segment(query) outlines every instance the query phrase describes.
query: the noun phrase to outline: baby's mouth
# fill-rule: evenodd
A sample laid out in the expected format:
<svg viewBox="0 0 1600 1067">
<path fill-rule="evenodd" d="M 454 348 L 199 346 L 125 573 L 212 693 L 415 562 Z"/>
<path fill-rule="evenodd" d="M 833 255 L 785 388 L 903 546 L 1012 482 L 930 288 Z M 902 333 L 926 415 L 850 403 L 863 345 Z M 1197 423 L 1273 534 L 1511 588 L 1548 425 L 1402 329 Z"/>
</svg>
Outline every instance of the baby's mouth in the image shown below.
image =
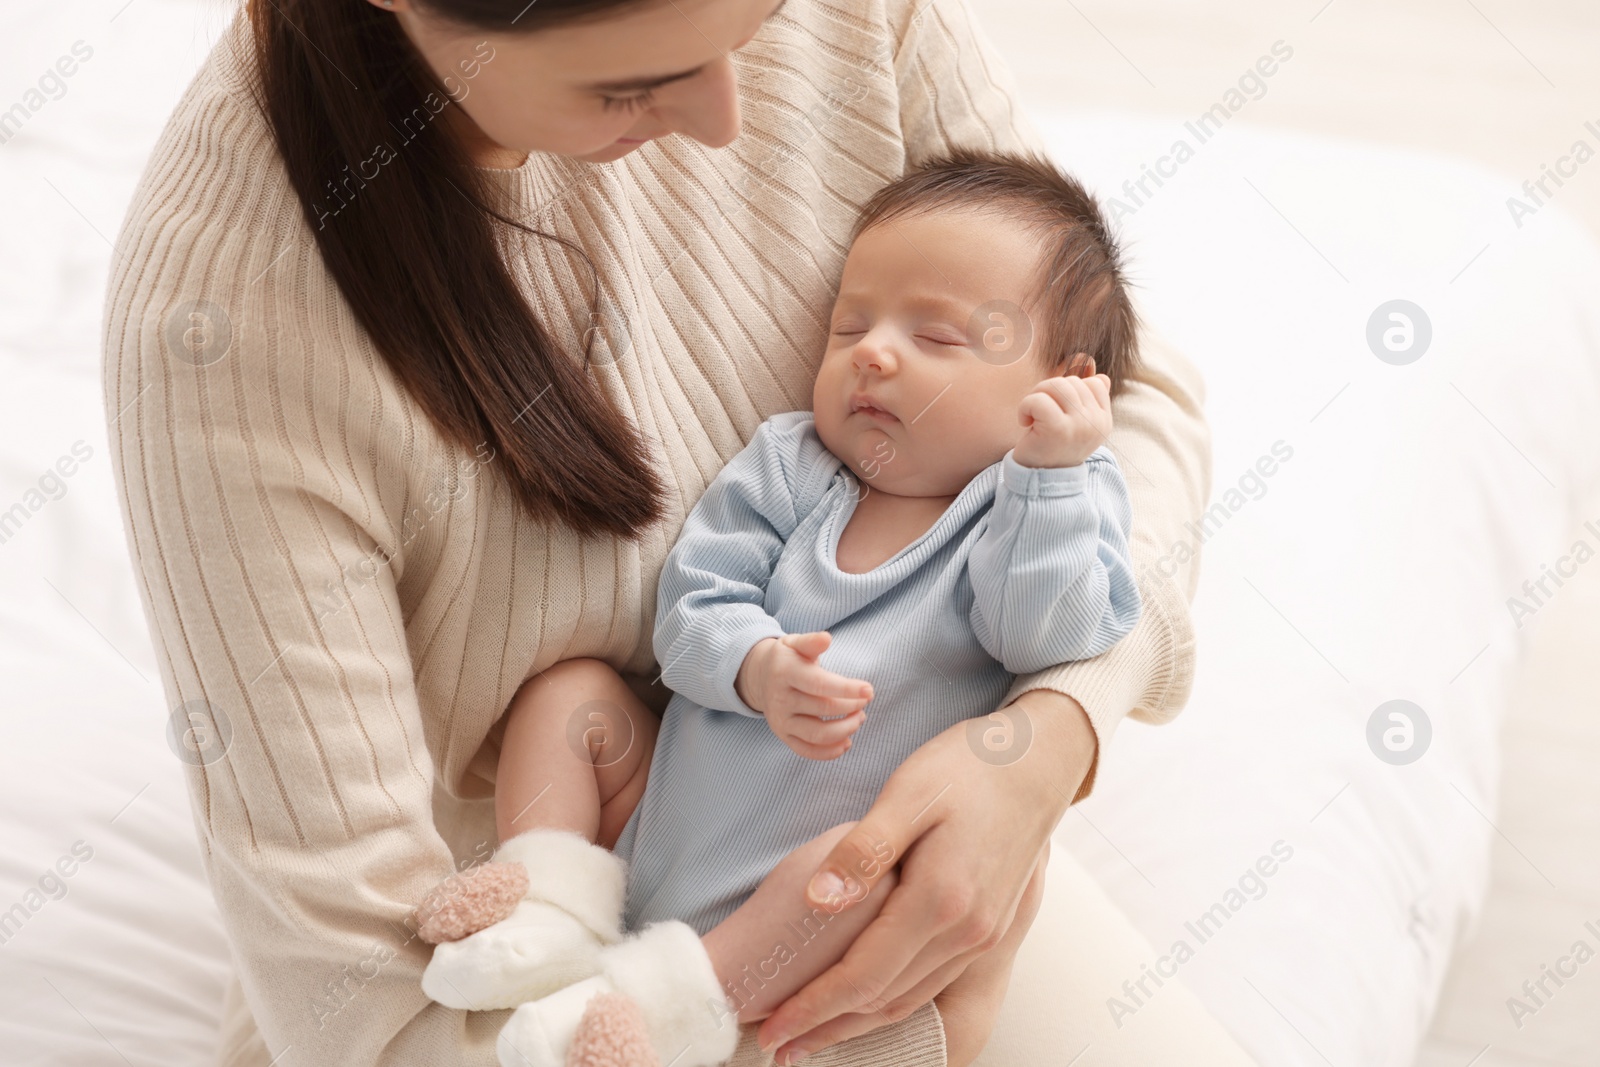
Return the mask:
<svg viewBox="0 0 1600 1067">
<path fill-rule="evenodd" d="M 899 422 L 898 418 L 890 412 L 868 399 L 858 396 L 852 398 L 850 405 L 851 413 L 863 415 L 876 422 Z"/>
</svg>

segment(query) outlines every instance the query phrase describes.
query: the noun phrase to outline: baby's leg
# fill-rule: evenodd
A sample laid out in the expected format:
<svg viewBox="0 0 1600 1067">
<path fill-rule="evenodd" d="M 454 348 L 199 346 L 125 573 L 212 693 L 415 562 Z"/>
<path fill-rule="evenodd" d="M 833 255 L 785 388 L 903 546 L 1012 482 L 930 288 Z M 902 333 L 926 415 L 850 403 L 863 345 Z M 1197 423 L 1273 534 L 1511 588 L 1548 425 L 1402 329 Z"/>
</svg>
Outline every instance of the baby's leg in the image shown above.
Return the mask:
<svg viewBox="0 0 1600 1067">
<path fill-rule="evenodd" d="M 740 1023 L 756 1022 L 767 1018 L 776 1007 L 844 956 L 858 934 L 876 917 L 899 878 L 893 869 L 865 897 L 844 911 L 834 907 L 813 907 L 804 899 L 807 883 L 835 844 L 855 823 L 847 823 L 834 827 L 790 852 L 767 876 L 749 900 L 701 939 Z M 859 882 L 846 891 L 852 895 L 866 891 Z"/>
<path fill-rule="evenodd" d="M 497 831 L 502 843 L 529 829 L 571 830 L 608 848 L 613 846 L 643 793 L 659 721 L 614 669 L 599 659 L 582 658 L 558 662 L 523 685 L 511 702 L 498 766 L 495 799 Z"/>
<path fill-rule="evenodd" d="M 526 877 L 509 902 L 484 886 L 504 885 L 488 865 L 441 885 L 439 909 L 427 919 L 445 933 L 423 974 L 422 989 L 439 1004 L 472 1010 L 514 1007 L 591 977 L 600 969 L 601 948 L 620 941 L 626 877 L 623 862 L 610 851 L 642 793 L 659 723 L 610 666 L 591 658 L 559 662 L 523 686 L 511 702 L 498 768 L 495 807 L 500 844 L 493 861 L 522 864 Z"/>
</svg>

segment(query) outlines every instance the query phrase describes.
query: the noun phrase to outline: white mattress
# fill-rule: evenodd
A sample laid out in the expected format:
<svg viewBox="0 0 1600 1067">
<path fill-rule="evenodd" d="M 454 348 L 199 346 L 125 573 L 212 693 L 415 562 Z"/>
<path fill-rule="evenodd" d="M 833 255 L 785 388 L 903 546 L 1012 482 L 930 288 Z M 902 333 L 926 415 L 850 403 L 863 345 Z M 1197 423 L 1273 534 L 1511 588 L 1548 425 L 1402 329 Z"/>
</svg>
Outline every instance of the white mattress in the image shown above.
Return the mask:
<svg viewBox="0 0 1600 1067">
<path fill-rule="evenodd" d="M 1410 1063 L 1452 949 L 1482 899 L 1495 799 L 1495 725 L 1520 649 L 1505 601 L 1566 543 L 1576 485 L 1594 485 L 1600 460 L 1600 254 L 1555 207 L 1518 231 L 1505 218 L 1503 182 L 1451 161 L 1243 127 L 1225 129 L 1123 223 L 1142 280 L 1144 312 L 1204 367 L 1215 436 L 1216 499 L 1240 504 L 1213 520 L 1196 610 L 1202 661 L 1191 707 L 1168 727 L 1124 726 L 1106 755 L 1097 795 L 1065 819 L 1060 834 L 1150 937 L 1153 966 L 1182 938 L 1196 951 L 1180 973 L 1265 1065 Z M 148 148 L 219 22 L 212 5 L 156 0 L 64 10 L 32 0 L 0 15 L 0 101 L 13 100 L 80 38 L 95 54 L 0 152 L 0 203 L 7 205 L 0 299 L 0 512 L 21 500 L 77 441 L 92 452 L 0 547 L 0 652 L 8 696 L 0 716 L 0 1039 L 9 1062 L 46 1064 L 208 1063 L 228 953 L 204 879 L 114 499 L 97 376 L 99 313 L 109 245 Z M 1043 122 L 1061 159 L 1109 195 L 1168 150 L 1182 121 L 1065 113 Z M 1422 305 L 1434 326 L 1429 352 L 1407 367 L 1380 362 L 1364 340 L 1372 309 L 1396 297 Z M 1370 714 L 1391 698 L 1415 701 L 1432 721 L 1432 747 L 1412 765 L 1382 763 L 1365 742 Z M 1238 898 L 1228 892 L 1279 841 L 1293 856 Z M 1186 926 L 1220 902 L 1229 917 L 1202 945 Z M 1279 442 L 1293 454 L 1256 483 L 1246 473 Z"/>
</svg>

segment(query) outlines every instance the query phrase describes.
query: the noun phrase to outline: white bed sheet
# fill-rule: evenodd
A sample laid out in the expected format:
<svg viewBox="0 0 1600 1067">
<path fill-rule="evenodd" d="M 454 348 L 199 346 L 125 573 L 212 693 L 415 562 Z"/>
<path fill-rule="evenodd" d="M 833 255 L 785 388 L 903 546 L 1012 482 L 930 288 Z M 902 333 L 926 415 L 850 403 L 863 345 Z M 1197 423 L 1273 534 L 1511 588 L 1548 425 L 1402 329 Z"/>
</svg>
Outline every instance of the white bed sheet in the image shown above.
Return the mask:
<svg viewBox="0 0 1600 1067">
<path fill-rule="evenodd" d="M 1200 363 L 1208 378 L 1218 498 L 1280 440 L 1294 452 L 1205 544 L 1199 680 L 1189 710 L 1168 727 L 1124 726 L 1107 754 L 1098 791 L 1059 832 L 1155 944 L 1151 965 L 1278 840 L 1294 854 L 1179 971 L 1264 1064 L 1406 1065 L 1427 1022 L 1451 948 L 1481 902 L 1496 773 L 1494 730 L 1519 650 L 1503 601 L 1566 543 L 1576 485 L 1595 483 L 1600 402 L 1600 255 L 1572 221 L 1553 208 L 1519 231 L 1505 219 L 1503 182 L 1449 161 L 1236 126 L 1208 144 L 1123 225 L 1144 287 L 1144 312 Z M 91 3 L 66 11 L 36 1 L 0 16 L 0 91 L 10 100 L 80 38 L 96 55 L 0 154 L 0 201 L 9 206 L 0 287 L 0 511 L 17 501 L 79 440 L 93 453 L 0 547 L 0 652 L 9 689 L 0 732 L 0 1040 L 10 1063 L 208 1063 L 228 958 L 205 881 L 111 486 L 97 369 L 100 300 L 113 236 L 148 147 L 219 23 L 216 5 L 179 0 Z M 1168 149 L 1182 122 L 1079 114 L 1043 122 L 1061 159 L 1109 194 Z M 1430 353 L 1406 368 L 1379 363 L 1362 340 L 1369 312 L 1395 296 L 1423 305 L 1435 328 Z M 1406 768 L 1380 763 L 1364 743 L 1367 715 L 1397 696 L 1424 706 L 1435 727 L 1429 754 Z M 80 840 L 94 855 L 61 881 L 65 896 L 27 895 Z M 19 902 L 29 914 L 6 933 L 3 915 Z"/>
</svg>

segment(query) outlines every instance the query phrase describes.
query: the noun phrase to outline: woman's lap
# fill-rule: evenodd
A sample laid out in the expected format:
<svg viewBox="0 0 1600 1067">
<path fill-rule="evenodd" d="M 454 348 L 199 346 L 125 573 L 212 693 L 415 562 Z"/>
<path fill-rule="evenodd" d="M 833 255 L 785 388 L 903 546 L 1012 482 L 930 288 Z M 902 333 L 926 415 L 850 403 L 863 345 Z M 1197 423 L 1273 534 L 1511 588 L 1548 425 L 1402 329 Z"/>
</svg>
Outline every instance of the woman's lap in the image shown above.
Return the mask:
<svg viewBox="0 0 1600 1067">
<path fill-rule="evenodd" d="M 1106 1004 L 1112 996 L 1125 997 L 1121 985 L 1157 956 L 1131 923 L 1066 850 L 1052 847 L 1041 907 L 1018 954 L 1002 1010 L 989 1042 L 972 1067 L 1135 1067 L 1181 1063 L 1188 1067 L 1255 1067 L 1252 1060 L 1187 988 L 1170 978 L 1133 1016 L 1123 1016 L 1119 1029 Z M 929 1063 L 937 1060 L 937 1033 L 926 1007 L 915 1018 L 813 1056 L 808 1062 L 824 1065 Z M 267 1054 L 234 988 L 235 1012 L 244 1025 L 223 1044 L 235 1046 L 218 1061 L 238 1067 L 266 1063 Z M 764 1067 L 772 1061 L 754 1046 L 755 1026 L 748 1026 L 732 1063 L 738 1067 Z M 926 1048 L 905 1048 L 907 1041 Z"/>
<path fill-rule="evenodd" d="M 1134 1014 L 1113 1018 L 1107 1003 L 1114 996 L 1126 1000 L 1123 981 L 1137 978 L 1156 954 L 1121 911 L 1068 852 L 1058 847 L 1052 849 L 1041 907 L 1018 954 L 1001 1013 L 990 1039 L 973 1067 L 1024 1067 L 1072 1064 L 1076 1067 L 1144 1067 L 1151 1064 L 1183 1063 L 1188 1067 L 1253 1067 L 1254 1063 L 1191 991 L 1170 978 Z"/>
</svg>

